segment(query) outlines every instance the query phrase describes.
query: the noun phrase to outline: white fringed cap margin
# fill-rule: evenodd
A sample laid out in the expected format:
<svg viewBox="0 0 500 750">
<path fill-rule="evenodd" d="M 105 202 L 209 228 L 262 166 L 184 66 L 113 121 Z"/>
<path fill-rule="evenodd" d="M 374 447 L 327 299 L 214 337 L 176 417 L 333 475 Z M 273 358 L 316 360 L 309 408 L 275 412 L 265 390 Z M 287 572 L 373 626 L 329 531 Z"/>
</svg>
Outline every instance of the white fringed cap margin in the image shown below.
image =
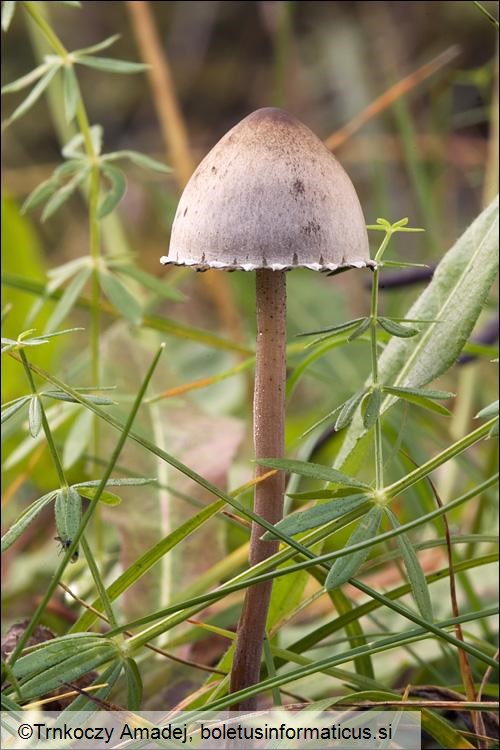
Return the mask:
<svg viewBox="0 0 500 750">
<path fill-rule="evenodd" d="M 254 112 L 234 127 L 217 143 L 200 164 L 184 189 L 174 219 L 168 256 L 161 257 L 161 263 L 189 266 L 201 271 L 210 269 L 254 271 L 258 269 L 283 270 L 302 268 L 332 273 L 350 267 L 375 266 L 370 259 L 365 221 L 354 187 L 342 167 L 312 131 L 284 110 L 266 107 Z"/>
</svg>

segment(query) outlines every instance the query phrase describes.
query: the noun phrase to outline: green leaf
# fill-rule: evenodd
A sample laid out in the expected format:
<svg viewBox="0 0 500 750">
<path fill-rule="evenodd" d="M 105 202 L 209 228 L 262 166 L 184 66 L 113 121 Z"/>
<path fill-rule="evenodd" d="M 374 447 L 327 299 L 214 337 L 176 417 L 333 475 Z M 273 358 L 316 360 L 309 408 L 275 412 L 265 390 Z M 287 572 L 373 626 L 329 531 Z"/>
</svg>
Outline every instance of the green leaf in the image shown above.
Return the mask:
<svg viewBox="0 0 500 750">
<path fill-rule="evenodd" d="M 16 0 L 4 0 L 2 5 L 1 22 L 2 29 L 5 33 L 10 26 L 15 10 L 16 4 Z"/>
<path fill-rule="evenodd" d="M 434 319 L 418 319 L 403 317 L 396 317 L 392 316 L 386 319 L 393 321 L 404 323 L 420 323 L 425 324 L 438 323 L 441 321 Z"/>
<path fill-rule="evenodd" d="M 65 65 L 62 70 L 63 80 L 63 98 L 65 118 L 67 123 L 71 124 L 76 114 L 79 95 L 79 86 L 73 67 L 68 65 Z"/>
<path fill-rule="evenodd" d="M 33 438 L 36 438 L 40 431 L 42 423 L 42 412 L 40 400 L 38 395 L 34 395 L 30 400 L 29 409 L 29 415 L 28 420 L 30 433 Z"/>
<path fill-rule="evenodd" d="M 371 498 L 363 493 L 340 498 L 326 503 L 320 504 L 308 509 L 294 513 L 275 524 L 276 528 L 286 534 L 292 536 L 303 531 L 323 525 L 351 511 L 367 502 Z M 278 538 L 268 530 L 261 538 L 267 540 Z"/>
<path fill-rule="evenodd" d="M 67 316 L 74 305 L 92 272 L 89 267 L 84 267 L 77 273 L 75 277 L 65 290 L 63 295 L 57 304 L 46 326 L 46 331 L 49 332 L 58 327 Z"/>
<path fill-rule="evenodd" d="M 55 192 L 58 187 L 57 179 L 56 181 L 53 177 L 43 182 L 33 190 L 24 202 L 21 209 L 21 213 L 23 214 L 41 204 Z"/>
<path fill-rule="evenodd" d="M 498 197 L 480 215 L 459 239 L 439 264 L 429 285 L 407 314 L 409 318 L 431 318 L 440 320 L 440 325 L 430 327 L 420 336 L 418 341 L 390 341 L 379 362 L 380 375 L 383 382 L 388 382 L 398 376 L 398 384 L 414 387 L 422 386 L 438 377 L 455 362 L 469 336 L 482 309 L 498 269 Z"/>
<path fill-rule="evenodd" d="M 104 49 L 108 48 L 116 42 L 120 38 L 120 34 L 116 34 L 94 45 L 88 47 L 73 51 L 73 56 L 78 57 L 100 51 Z"/>
<path fill-rule="evenodd" d="M 398 261 L 390 260 L 383 260 L 378 264 L 384 267 L 405 268 L 431 268 L 427 264 L 419 263 L 414 263 Z"/>
<path fill-rule="evenodd" d="M 142 318 L 142 311 L 140 306 L 132 295 L 117 276 L 107 271 L 99 270 L 99 280 L 104 293 L 113 305 L 123 316 L 127 320 L 133 325 L 140 325 Z"/>
<path fill-rule="evenodd" d="M 349 343 L 362 335 L 370 326 L 371 322 L 371 318 L 367 317 L 360 324 L 349 336 L 347 340 Z"/>
<path fill-rule="evenodd" d="M 495 416 L 499 413 L 499 400 L 493 402 L 481 410 L 475 415 L 474 419 L 482 418 L 487 419 L 491 418 Z"/>
<path fill-rule="evenodd" d="M 124 659 L 123 666 L 126 678 L 127 688 L 127 709 L 133 711 L 139 711 L 141 707 L 143 690 L 142 679 L 136 663 L 131 657 Z"/>
<path fill-rule="evenodd" d="M 71 646 L 71 655 L 58 663 L 49 665 L 44 669 L 29 677 L 21 683 L 23 698 L 32 700 L 48 693 L 60 687 L 62 683 L 72 682 L 79 679 L 83 675 L 116 658 L 118 654 L 116 646 L 104 637 L 100 643 L 84 647 L 80 644 Z M 14 669 L 16 675 L 16 667 L 27 657 L 23 657 L 16 662 Z"/>
<path fill-rule="evenodd" d="M 431 599 L 429 590 L 424 573 L 420 565 L 415 551 L 409 539 L 406 534 L 401 534 L 396 538 L 406 567 L 409 582 L 411 586 L 413 596 L 421 614 L 426 620 L 434 621 Z M 393 528 L 398 528 L 400 525 L 394 513 L 386 506 L 385 511 L 392 524 Z"/>
<path fill-rule="evenodd" d="M 421 407 L 435 412 L 444 416 L 451 416 L 451 412 L 441 404 L 435 403 L 435 399 L 445 399 L 453 397 L 454 394 L 447 392 L 410 388 L 384 386 L 382 389 L 384 392 L 402 399 Z"/>
<path fill-rule="evenodd" d="M 139 152 L 131 150 L 122 150 L 108 154 L 103 157 L 103 161 L 111 161 L 121 159 L 123 158 L 128 159 L 140 167 L 164 173 L 169 173 L 173 170 L 168 166 L 159 161 Z"/>
<path fill-rule="evenodd" d="M 371 429 L 375 424 L 379 416 L 381 401 L 381 392 L 380 388 L 375 388 L 366 398 L 362 406 L 363 414 L 363 423 L 366 430 Z"/>
<path fill-rule="evenodd" d="M 34 87 L 23 102 L 19 105 L 12 115 L 5 121 L 4 128 L 8 126 L 25 114 L 37 101 L 41 96 L 50 83 L 56 72 L 59 66 L 51 66 Z"/>
<path fill-rule="evenodd" d="M 110 183 L 110 189 L 106 192 L 102 201 L 98 209 L 97 217 L 101 219 L 110 214 L 122 199 L 126 191 L 127 184 L 125 175 L 122 171 L 109 165 L 101 164 L 101 172 L 107 179 Z"/>
<path fill-rule="evenodd" d="M 34 69 L 27 74 L 4 86 L 1 90 L 2 95 L 19 91 L 38 80 L 42 75 L 50 69 L 51 64 L 45 62 Z M 5 8 L 5 2 L 2 7 Z"/>
<path fill-rule="evenodd" d="M 185 301 L 186 297 L 181 292 L 165 281 L 142 270 L 131 264 L 121 265 L 116 266 L 116 270 L 120 273 L 130 277 L 137 281 L 146 287 L 160 295 L 164 298 L 180 302 Z"/>
<path fill-rule="evenodd" d="M 54 499 L 56 492 L 52 491 L 36 500 L 31 504 L 28 507 L 2 537 L 1 544 L 1 551 L 2 553 L 10 547 L 43 509 L 46 505 Z"/>
<path fill-rule="evenodd" d="M 142 72 L 148 69 L 150 66 L 145 64 L 100 57 L 89 56 L 85 55 L 76 59 L 76 63 L 92 68 L 112 73 L 125 74 Z"/>
<path fill-rule="evenodd" d="M 312 500 L 331 499 L 338 497 L 343 497 L 355 494 L 358 488 L 339 488 L 337 489 L 321 489 L 305 492 L 300 492 L 286 493 L 288 497 L 302 501 Z"/>
<path fill-rule="evenodd" d="M 407 326 L 403 326 L 388 318 L 380 317 L 377 319 L 380 326 L 385 330 L 392 336 L 403 338 L 413 337 L 419 333 L 418 329 Z"/>
<path fill-rule="evenodd" d="M 332 566 L 325 581 L 325 586 L 326 590 L 330 590 L 339 586 L 345 583 L 354 576 L 362 564 L 368 556 L 371 548 L 365 548 L 346 556 L 337 559 Z M 379 506 L 374 506 L 363 518 L 351 536 L 346 546 L 348 547 L 376 536 L 381 521 L 382 511 Z"/>
<path fill-rule="evenodd" d="M 51 333 L 44 333 L 43 336 L 38 337 L 34 337 L 29 340 L 29 344 L 42 343 L 49 343 L 49 340 L 69 333 L 86 330 L 80 326 L 71 328 Z M 27 343 L 26 341 L 22 343 Z"/>
<path fill-rule="evenodd" d="M 79 529 L 82 515 L 82 500 L 78 491 L 73 486 L 56 491 L 55 504 L 54 508 L 56 525 L 60 541 L 65 551 L 71 545 Z M 70 561 L 75 563 L 78 558 L 78 549 L 76 549 Z"/>
<path fill-rule="evenodd" d="M 89 173 L 89 167 L 85 167 L 79 172 L 65 185 L 57 190 L 52 196 L 47 203 L 41 217 L 42 222 L 46 221 L 50 217 L 66 202 L 87 177 Z"/>
<path fill-rule="evenodd" d="M 77 416 L 70 429 L 64 441 L 63 454 L 62 460 L 64 469 L 66 470 L 73 466 L 84 454 L 90 442 L 94 417 L 90 410 L 84 409 L 82 413 Z"/>
<path fill-rule="evenodd" d="M 497 421 L 492 427 L 488 434 L 488 438 L 498 437 L 499 433 L 499 422 Z"/>
<path fill-rule="evenodd" d="M 340 411 L 334 425 L 334 428 L 337 432 L 347 426 L 352 420 L 356 410 L 366 394 L 366 390 L 362 390 L 355 394 L 340 407 Z"/>
<path fill-rule="evenodd" d="M 116 403 L 108 397 L 95 395 L 90 393 L 86 393 L 86 389 L 78 388 L 77 391 L 85 394 L 85 398 L 90 402 L 99 405 L 112 405 Z M 73 403 L 81 403 L 75 399 L 62 391 L 45 391 L 39 395 L 56 400 Z"/>
<path fill-rule="evenodd" d="M 20 657 L 14 665 L 14 673 L 18 680 L 22 680 L 44 672 L 48 668 L 58 664 L 70 657 L 77 651 L 82 652 L 106 642 L 105 637 L 95 633 L 86 633 L 69 634 L 38 644 L 25 655 Z"/>
<path fill-rule="evenodd" d="M 314 335 L 324 334 L 328 333 L 335 334 L 349 329 L 355 327 L 360 323 L 366 319 L 363 317 L 359 317 L 343 323 L 336 325 L 335 326 L 297 334 L 297 337 L 304 337 Z"/>
<path fill-rule="evenodd" d="M 115 494 L 108 491 L 102 491 L 100 496 L 99 501 L 107 505 L 112 506 L 116 506 L 121 504 L 122 500 L 119 496 Z M 79 488 L 79 494 L 89 500 L 93 500 L 97 492 L 97 488 Z"/>
<path fill-rule="evenodd" d="M 2 408 L 1 417 L 1 425 L 26 405 L 30 400 L 31 396 L 23 396 L 7 405 Z"/>
<path fill-rule="evenodd" d="M 291 459 L 259 459 L 255 460 L 259 465 L 282 470 L 286 472 L 293 473 L 312 478 L 337 484 L 364 489 L 371 489 L 368 485 L 354 478 L 348 476 L 328 466 Z"/>
<path fill-rule="evenodd" d="M 108 479 L 105 486 L 143 486 L 153 484 L 157 482 L 157 478 L 136 478 L 127 477 L 123 478 Z M 100 484 L 100 480 L 91 480 L 83 482 L 72 485 L 77 489 L 84 488 L 98 487 Z"/>
</svg>

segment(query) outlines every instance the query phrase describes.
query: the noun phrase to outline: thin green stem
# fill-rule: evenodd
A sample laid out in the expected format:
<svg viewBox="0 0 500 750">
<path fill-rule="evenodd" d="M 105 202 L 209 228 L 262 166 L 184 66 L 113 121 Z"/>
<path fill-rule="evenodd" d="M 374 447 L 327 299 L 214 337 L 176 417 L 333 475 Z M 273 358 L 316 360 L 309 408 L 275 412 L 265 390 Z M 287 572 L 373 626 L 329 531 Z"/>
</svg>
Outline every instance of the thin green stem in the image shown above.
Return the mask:
<svg viewBox="0 0 500 750">
<path fill-rule="evenodd" d="M 103 605 L 108 620 L 113 627 L 117 627 L 118 625 L 112 606 L 111 601 L 108 595 L 103 581 L 96 561 L 89 546 L 84 533 L 81 537 L 81 545 L 88 565 L 101 601 Z"/>
<path fill-rule="evenodd" d="M 28 1 L 23 4 L 26 10 L 40 29 L 53 49 L 60 57 L 65 58 L 68 56 L 68 52 L 64 46 L 38 9 L 37 3 Z"/>
<path fill-rule="evenodd" d="M 100 383 L 100 349 L 99 345 L 100 335 L 100 312 L 99 301 L 100 295 L 99 272 L 100 242 L 100 224 L 97 217 L 100 181 L 98 168 L 97 164 L 92 167 L 89 192 L 89 221 L 90 253 L 93 263 L 91 281 L 91 328 L 90 332 L 91 344 L 91 368 L 92 384 L 98 387 Z M 99 420 L 94 415 L 93 424 L 93 441 L 94 455 L 99 457 Z M 99 543 L 99 523 L 98 516 L 96 516 L 98 539 Z"/>
<path fill-rule="evenodd" d="M 42 425 L 47 443 L 59 480 L 61 488 L 67 488 L 68 484 L 64 472 L 46 415 L 42 400 L 39 398 Z M 19 352 L 32 394 L 38 396 L 37 388 L 34 382 L 29 362 L 22 347 Z"/>
<path fill-rule="evenodd" d="M 378 317 L 378 297 L 379 275 L 379 269 L 377 268 L 373 272 L 370 315 L 371 319 L 370 332 L 371 354 L 372 382 L 372 386 L 375 391 L 379 386 L 378 375 L 377 329 Z M 381 490 L 384 484 L 383 467 L 383 451 L 381 421 L 379 414 L 374 427 L 375 447 L 375 471 L 376 491 Z M 383 241 L 388 240 L 390 235 L 388 233 Z"/>
<path fill-rule="evenodd" d="M 404 477 L 385 488 L 384 493 L 388 499 L 392 499 L 405 490 L 428 475 L 440 466 L 472 445 L 488 435 L 489 431 L 496 422 L 496 418 L 493 418 L 475 430 L 454 443 L 438 454 Z"/>
<path fill-rule="evenodd" d="M 100 256 L 100 223 L 97 215 L 100 185 L 100 178 L 98 162 L 98 156 L 93 143 L 90 124 L 86 109 L 79 87 L 76 111 L 76 118 L 80 132 L 83 137 L 85 150 L 92 167 L 88 197 L 89 207 L 89 253 L 93 261 L 91 308 L 91 362 L 92 384 L 98 387 L 100 380 L 99 346 L 100 330 L 100 310 L 99 303 L 100 291 L 98 271 L 98 263 Z M 52 48 L 63 60 L 65 65 L 74 65 L 69 52 L 47 22 L 35 2 L 24 2 L 25 8 Z M 97 418 L 93 426 L 94 455 L 99 455 L 99 431 Z"/>
</svg>

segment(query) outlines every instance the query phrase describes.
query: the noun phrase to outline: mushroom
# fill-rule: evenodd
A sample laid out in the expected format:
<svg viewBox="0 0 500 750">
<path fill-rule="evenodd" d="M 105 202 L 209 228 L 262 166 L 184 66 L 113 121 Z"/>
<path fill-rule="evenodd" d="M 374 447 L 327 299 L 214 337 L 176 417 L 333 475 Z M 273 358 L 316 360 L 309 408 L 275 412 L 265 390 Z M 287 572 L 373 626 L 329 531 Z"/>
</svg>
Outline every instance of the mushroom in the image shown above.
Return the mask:
<svg viewBox="0 0 500 750">
<path fill-rule="evenodd" d="M 264 107 L 249 115 L 224 135 L 198 166 L 183 192 L 174 219 L 168 257 L 161 257 L 161 263 L 190 266 L 201 271 L 208 269 L 255 271 L 257 327 L 253 423 L 255 458 L 283 457 L 286 365 L 286 271 L 295 268 L 332 272 L 342 268 L 370 266 L 367 234 L 362 210 L 353 185 L 342 167 L 312 131 L 284 110 Z M 231 693 L 259 682 L 262 649 L 272 581 L 247 588 L 237 633 L 237 641 L 231 677 Z M 273 525 L 281 520 L 283 511 L 284 475 L 280 471 L 255 486 L 254 511 Z M 278 541 L 262 541 L 263 527 L 254 523 L 251 531 L 250 564 L 254 565 L 277 552 Z M 233 707 L 239 710 L 252 710 L 255 706 L 255 699 L 248 699 Z M 257 467 L 257 477 L 266 470 Z"/>
</svg>

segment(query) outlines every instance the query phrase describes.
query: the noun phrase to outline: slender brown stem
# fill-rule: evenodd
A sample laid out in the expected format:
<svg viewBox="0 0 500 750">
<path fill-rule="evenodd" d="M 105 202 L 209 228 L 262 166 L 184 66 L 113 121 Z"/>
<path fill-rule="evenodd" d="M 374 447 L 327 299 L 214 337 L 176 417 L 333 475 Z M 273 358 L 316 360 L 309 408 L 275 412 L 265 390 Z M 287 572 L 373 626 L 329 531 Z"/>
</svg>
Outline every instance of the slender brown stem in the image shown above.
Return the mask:
<svg viewBox="0 0 500 750">
<path fill-rule="evenodd" d="M 286 373 L 286 272 L 263 269 L 256 272 L 256 296 L 257 330 L 254 402 L 254 442 L 256 458 L 281 457 L 284 452 L 284 396 Z M 272 582 L 266 582 L 247 589 L 238 628 L 236 646 L 231 677 L 231 691 L 236 692 L 258 682 L 260 677 L 261 657 Z M 255 486 L 254 511 L 273 524 L 282 519 L 283 507 L 284 475 L 279 472 Z M 252 526 L 250 546 L 250 564 L 254 565 L 277 552 L 278 542 L 265 542 L 260 539 L 265 530 L 254 522 Z M 252 710 L 255 706 L 255 698 L 250 698 L 233 707 L 234 710 Z M 257 477 L 267 470 L 257 466 Z"/>
</svg>

